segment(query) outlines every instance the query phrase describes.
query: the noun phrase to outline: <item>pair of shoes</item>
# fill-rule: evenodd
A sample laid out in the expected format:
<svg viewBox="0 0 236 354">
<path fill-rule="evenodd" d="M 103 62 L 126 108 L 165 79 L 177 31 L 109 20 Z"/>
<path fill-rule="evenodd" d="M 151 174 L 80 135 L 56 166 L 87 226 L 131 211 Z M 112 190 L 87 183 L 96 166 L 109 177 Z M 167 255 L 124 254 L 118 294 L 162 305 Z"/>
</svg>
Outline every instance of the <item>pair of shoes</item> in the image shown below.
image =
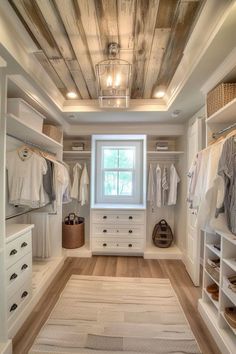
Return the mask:
<svg viewBox="0 0 236 354">
<path fill-rule="evenodd" d="M 219 288 L 217 284 L 213 283 L 209 285 L 208 285 L 206 289 L 208 293 L 212 294 L 215 293 L 219 292 Z"/>
<path fill-rule="evenodd" d="M 236 277 L 235 275 L 233 276 L 228 277 L 228 279 L 229 283 L 230 283 L 228 287 L 234 292 L 236 292 Z"/>
<path fill-rule="evenodd" d="M 229 307 L 225 308 L 224 314 L 226 319 L 230 325 L 234 328 L 236 328 L 236 307 Z"/>
<path fill-rule="evenodd" d="M 219 301 L 219 291 L 217 292 L 211 294 L 213 295 L 211 295 L 213 300 L 215 301 Z"/>
</svg>

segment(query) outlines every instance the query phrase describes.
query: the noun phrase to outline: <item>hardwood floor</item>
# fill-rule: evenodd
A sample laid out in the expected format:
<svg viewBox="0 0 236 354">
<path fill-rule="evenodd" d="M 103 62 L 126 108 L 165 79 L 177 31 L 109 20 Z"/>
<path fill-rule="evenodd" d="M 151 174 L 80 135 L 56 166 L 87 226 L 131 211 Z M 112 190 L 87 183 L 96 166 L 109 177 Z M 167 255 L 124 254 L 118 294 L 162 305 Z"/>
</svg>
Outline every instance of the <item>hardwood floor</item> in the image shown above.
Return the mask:
<svg viewBox="0 0 236 354">
<path fill-rule="evenodd" d="M 91 258 L 68 258 L 63 267 L 55 279 L 25 323 L 13 340 L 13 354 L 27 354 L 34 341 L 40 329 L 46 320 L 58 299 L 61 292 L 72 274 L 127 277 L 144 277 L 169 278 L 182 306 L 203 354 L 221 354 L 207 328 L 204 324 L 197 310 L 197 303 L 198 299 L 201 295 L 201 289 L 194 287 L 188 275 L 182 262 L 174 260 L 145 260 L 139 257 L 118 257 L 96 256 Z"/>
</svg>

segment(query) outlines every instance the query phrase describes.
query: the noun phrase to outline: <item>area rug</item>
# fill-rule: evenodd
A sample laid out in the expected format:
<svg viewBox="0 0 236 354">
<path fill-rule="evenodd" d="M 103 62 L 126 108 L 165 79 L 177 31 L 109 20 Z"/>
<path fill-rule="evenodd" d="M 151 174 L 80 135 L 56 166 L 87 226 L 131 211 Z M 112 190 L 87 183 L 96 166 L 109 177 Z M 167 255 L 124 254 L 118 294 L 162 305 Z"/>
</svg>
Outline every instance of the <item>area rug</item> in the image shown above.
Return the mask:
<svg viewBox="0 0 236 354">
<path fill-rule="evenodd" d="M 168 279 L 132 278 L 121 278 L 73 275 L 68 282 L 57 303 L 45 324 L 38 335 L 29 353 L 33 354 L 54 353 L 67 354 L 71 353 L 86 354 L 123 354 L 158 353 L 185 354 L 192 353 L 197 354 L 201 353 L 175 293 Z"/>
</svg>

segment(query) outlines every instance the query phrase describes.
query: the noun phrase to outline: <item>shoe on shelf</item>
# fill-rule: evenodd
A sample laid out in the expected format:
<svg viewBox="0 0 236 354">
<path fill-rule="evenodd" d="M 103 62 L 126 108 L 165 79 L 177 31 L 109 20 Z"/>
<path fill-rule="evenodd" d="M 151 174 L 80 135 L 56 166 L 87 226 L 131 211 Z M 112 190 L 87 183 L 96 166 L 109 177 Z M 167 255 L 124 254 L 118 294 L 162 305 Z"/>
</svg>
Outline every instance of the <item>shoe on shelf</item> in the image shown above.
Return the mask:
<svg viewBox="0 0 236 354">
<path fill-rule="evenodd" d="M 224 312 L 226 319 L 230 325 L 234 328 L 236 328 L 236 307 L 227 307 Z"/>
<path fill-rule="evenodd" d="M 217 292 L 211 294 L 213 295 L 211 295 L 213 300 L 215 301 L 219 301 L 219 291 Z"/>
<path fill-rule="evenodd" d="M 209 285 L 208 285 L 206 289 L 208 293 L 212 294 L 215 293 L 219 292 L 219 288 L 217 284 L 213 283 Z"/>
</svg>

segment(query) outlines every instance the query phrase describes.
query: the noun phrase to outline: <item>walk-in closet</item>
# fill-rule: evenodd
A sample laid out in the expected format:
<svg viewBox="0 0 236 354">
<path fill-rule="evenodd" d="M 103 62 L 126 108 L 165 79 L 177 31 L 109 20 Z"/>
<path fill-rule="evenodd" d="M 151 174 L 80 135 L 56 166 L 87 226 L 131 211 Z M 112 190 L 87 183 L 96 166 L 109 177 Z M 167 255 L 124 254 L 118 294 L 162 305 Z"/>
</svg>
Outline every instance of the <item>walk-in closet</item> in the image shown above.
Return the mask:
<svg viewBox="0 0 236 354">
<path fill-rule="evenodd" d="M 146 354 L 236 354 L 236 36 L 236 0 L 0 0 L 0 354 L 83 354 L 139 353 Z"/>
</svg>

